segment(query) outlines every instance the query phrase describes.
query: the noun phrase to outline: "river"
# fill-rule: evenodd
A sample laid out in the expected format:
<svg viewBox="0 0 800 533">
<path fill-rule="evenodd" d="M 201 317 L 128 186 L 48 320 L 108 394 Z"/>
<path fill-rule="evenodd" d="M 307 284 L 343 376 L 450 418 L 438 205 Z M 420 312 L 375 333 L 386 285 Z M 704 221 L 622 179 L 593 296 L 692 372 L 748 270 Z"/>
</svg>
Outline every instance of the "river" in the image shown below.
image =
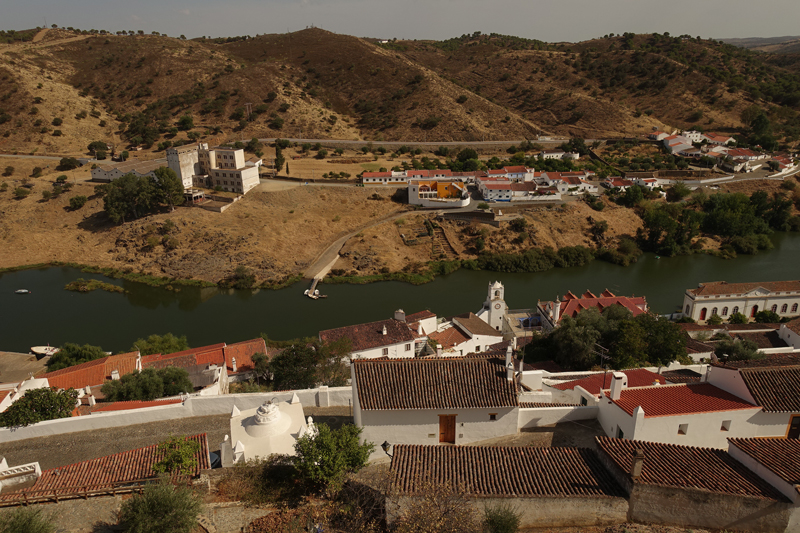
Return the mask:
<svg viewBox="0 0 800 533">
<path fill-rule="evenodd" d="M 538 299 L 549 300 L 570 290 L 577 295 L 587 290 L 598 293 L 607 288 L 616 294 L 645 296 L 652 310 L 661 314 L 679 311 L 685 290 L 705 281 L 774 281 L 800 278 L 800 234 L 775 234 L 773 251 L 727 260 L 705 255 L 658 259 L 647 253 L 633 266 L 621 267 L 597 260 L 586 266 L 537 273 L 515 274 L 461 270 L 419 287 L 399 282 L 383 282 L 365 285 L 320 285 L 320 291 L 330 297 L 314 301 L 302 295 L 308 284 L 300 283 L 278 291 L 239 291 L 188 287 L 176 292 L 80 272 L 72 268 L 53 267 L 0 274 L 0 351 L 28 352 L 29 346 L 70 342 L 94 344 L 115 352 L 129 349 L 136 339 L 153 333 L 186 335 L 191 346 L 242 341 L 263 333 L 278 340 L 316 335 L 319 330 L 389 318 L 398 307 L 409 313 L 428 309 L 442 317 L 480 309 L 490 282 L 500 280 L 505 286 L 506 301 L 511 309 L 534 307 Z M 64 285 L 80 277 L 102 279 L 126 288 L 126 294 L 97 291 L 84 294 L 64 290 Z M 32 294 L 16 295 L 15 289 L 28 288 Z"/>
</svg>

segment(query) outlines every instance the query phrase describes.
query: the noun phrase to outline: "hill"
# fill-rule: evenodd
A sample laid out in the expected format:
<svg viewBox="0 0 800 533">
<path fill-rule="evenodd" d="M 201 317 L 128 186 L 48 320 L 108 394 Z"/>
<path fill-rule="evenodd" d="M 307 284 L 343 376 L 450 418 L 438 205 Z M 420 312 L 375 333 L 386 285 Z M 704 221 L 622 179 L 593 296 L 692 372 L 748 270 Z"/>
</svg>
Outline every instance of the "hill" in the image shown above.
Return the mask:
<svg viewBox="0 0 800 533">
<path fill-rule="evenodd" d="M 598 138 L 642 135 L 655 129 L 696 128 L 729 133 L 743 131 L 742 112 L 754 104 L 765 110 L 777 135 L 793 142 L 799 137 L 797 114 L 800 103 L 800 62 L 792 56 L 775 57 L 712 40 L 664 35 L 613 35 L 580 43 L 550 43 L 507 36 L 472 34 L 444 41 L 375 41 L 312 28 L 290 34 L 191 40 L 155 35 L 115 35 L 53 29 L 0 45 L 0 151 L 73 153 L 85 151 L 89 141 L 102 140 L 117 145 L 183 141 L 198 138 L 212 142 L 255 137 L 293 137 L 415 141 L 515 140 L 550 135 Z"/>
</svg>

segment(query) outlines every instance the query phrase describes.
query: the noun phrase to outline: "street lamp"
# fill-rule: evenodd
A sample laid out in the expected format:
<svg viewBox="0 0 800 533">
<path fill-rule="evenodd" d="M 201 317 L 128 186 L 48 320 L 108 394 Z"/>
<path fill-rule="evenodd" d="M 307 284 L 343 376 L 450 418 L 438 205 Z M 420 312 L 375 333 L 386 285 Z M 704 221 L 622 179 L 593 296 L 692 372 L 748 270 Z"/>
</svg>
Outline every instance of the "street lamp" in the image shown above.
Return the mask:
<svg viewBox="0 0 800 533">
<path fill-rule="evenodd" d="M 381 445 L 382 450 L 386 453 L 387 456 L 392 457 L 393 457 L 393 454 L 390 454 L 389 451 L 391 449 L 393 445 L 389 443 L 387 442 L 389 441 L 384 441 Z"/>
</svg>

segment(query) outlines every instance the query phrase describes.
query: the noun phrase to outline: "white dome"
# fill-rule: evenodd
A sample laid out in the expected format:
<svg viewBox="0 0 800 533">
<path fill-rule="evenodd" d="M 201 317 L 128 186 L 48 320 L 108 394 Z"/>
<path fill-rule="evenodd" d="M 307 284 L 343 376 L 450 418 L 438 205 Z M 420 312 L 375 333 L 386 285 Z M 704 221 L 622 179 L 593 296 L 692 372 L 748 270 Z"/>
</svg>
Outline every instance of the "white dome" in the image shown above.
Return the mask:
<svg viewBox="0 0 800 533">
<path fill-rule="evenodd" d="M 271 402 L 267 402 L 259 407 L 255 414 L 245 421 L 245 430 L 251 437 L 274 437 L 284 434 L 292 423 L 291 416 L 287 416 L 281 412 L 277 405 Z"/>
</svg>

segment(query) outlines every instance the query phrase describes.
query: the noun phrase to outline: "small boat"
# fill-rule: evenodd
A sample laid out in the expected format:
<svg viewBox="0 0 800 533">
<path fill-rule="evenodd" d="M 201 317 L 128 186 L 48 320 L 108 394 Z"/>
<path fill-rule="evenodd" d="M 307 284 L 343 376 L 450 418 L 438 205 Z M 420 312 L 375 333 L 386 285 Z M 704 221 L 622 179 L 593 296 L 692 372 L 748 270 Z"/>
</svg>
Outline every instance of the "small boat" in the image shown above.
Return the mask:
<svg viewBox="0 0 800 533">
<path fill-rule="evenodd" d="M 31 353 L 32 353 L 38 357 L 51 356 L 59 352 L 61 348 L 48 346 L 35 346 L 30 348 Z"/>
<path fill-rule="evenodd" d="M 30 290 L 26 289 L 19 289 L 14 292 L 17 294 L 30 294 L 31 292 Z"/>
</svg>

